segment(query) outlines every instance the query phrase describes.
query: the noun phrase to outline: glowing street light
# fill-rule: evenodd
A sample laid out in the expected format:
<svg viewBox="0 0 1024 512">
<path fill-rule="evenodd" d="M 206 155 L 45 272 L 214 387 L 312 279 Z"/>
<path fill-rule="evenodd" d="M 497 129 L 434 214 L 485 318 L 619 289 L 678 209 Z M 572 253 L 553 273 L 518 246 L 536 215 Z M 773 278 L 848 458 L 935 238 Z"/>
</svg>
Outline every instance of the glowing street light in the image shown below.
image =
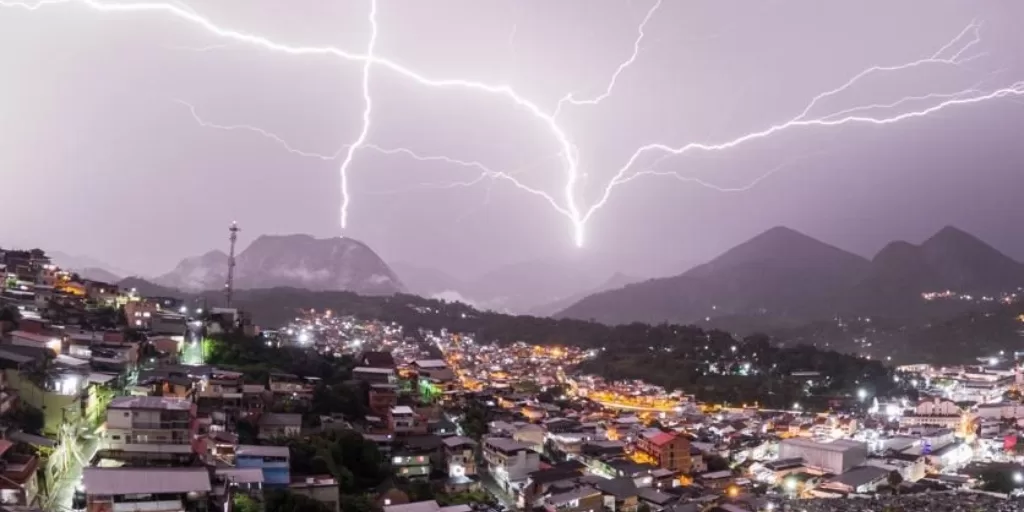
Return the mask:
<svg viewBox="0 0 1024 512">
<path fill-rule="evenodd" d="M 1020 484 L 1024 483 L 1024 474 L 1018 471 L 1013 474 L 1013 479 L 1014 483 L 1019 485 Z"/>
<path fill-rule="evenodd" d="M 863 388 L 859 388 L 857 391 L 858 400 L 863 401 L 867 398 L 868 394 L 868 392 Z"/>
</svg>

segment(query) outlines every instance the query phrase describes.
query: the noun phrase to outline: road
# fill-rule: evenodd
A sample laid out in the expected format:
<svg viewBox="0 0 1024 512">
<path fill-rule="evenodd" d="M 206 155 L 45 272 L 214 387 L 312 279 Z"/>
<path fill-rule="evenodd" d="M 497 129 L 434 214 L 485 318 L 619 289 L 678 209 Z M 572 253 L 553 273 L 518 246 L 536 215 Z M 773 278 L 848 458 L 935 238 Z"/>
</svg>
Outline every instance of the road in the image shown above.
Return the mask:
<svg viewBox="0 0 1024 512">
<path fill-rule="evenodd" d="M 481 471 L 479 475 L 483 489 L 493 496 L 504 506 L 509 510 L 517 510 L 517 506 L 514 500 L 506 493 L 501 489 L 491 475 L 485 471 Z"/>
<path fill-rule="evenodd" d="M 54 484 L 52 493 L 51 506 L 43 507 L 47 510 L 67 511 L 72 510 L 72 502 L 75 490 L 81 479 L 84 467 L 75 459 L 66 474 Z M 82 453 L 84 461 L 87 465 L 95 455 L 99 447 L 99 434 L 90 431 L 89 438 L 83 437 L 78 440 Z"/>
</svg>

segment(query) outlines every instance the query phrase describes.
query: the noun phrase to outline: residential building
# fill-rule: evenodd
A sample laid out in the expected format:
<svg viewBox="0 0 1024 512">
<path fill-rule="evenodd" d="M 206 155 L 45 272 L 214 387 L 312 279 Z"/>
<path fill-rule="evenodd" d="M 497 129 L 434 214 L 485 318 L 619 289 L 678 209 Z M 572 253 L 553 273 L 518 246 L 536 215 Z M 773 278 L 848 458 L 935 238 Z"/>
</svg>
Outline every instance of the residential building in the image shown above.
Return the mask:
<svg viewBox="0 0 1024 512">
<path fill-rule="evenodd" d="M 597 482 L 593 485 L 603 494 L 603 503 L 606 510 L 611 510 L 617 512 L 636 512 L 639 506 L 639 489 L 633 478 L 627 477 L 620 477 L 611 479 L 603 479 Z"/>
<path fill-rule="evenodd" d="M 315 476 L 294 476 L 289 487 L 292 493 L 304 495 L 314 499 L 322 503 L 335 512 L 340 512 L 340 495 L 339 486 L 336 480 L 332 477 L 328 475 L 319 475 Z"/>
<path fill-rule="evenodd" d="M 588 485 L 584 485 L 563 492 L 553 493 L 547 496 L 543 500 L 543 507 L 548 512 L 591 512 L 604 510 L 604 498 L 602 492 Z"/>
<path fill-rule="evenodd" d="M 397 382 L 397 376 L 394 368 L 366 367 L 358 367 L 353 370 L 353 380 L 366 382 L 372 384 L 393 384 Z"/>
<path fill-rule="evenodd" d="M 374 351 L 364 351 L 359 356 L 358 361 L 361 367 L 386 368 L 394 369 L 396 365 L 394 357 L 390 352 Z"/>
<path fill-rule="evenodd" d="M 106 429 L 100 444 L 101 457 L 133 462 L 138 465 L 159 464 L 179 464 L 192 460 L 196 450 L 194 446 L 197 431 L 196 412 L 195 404 L 186 399 L 167 397 L 145 396 L 126 396 L 113 399 L 107 409 Z"/>
<path fill-rule="evenodd" d="M 388 425 L 389 431 L 397 435 L 408 435 L 425 434 L 427 431 L 428 423 L 414 411 L 410 406 L 394 406 L 389 410 L 388 417 Z"/>
<path fill-rule="evenodd" d="M 34 502 L 39 490 L 38 486 L 37 473 L 39 466 L 39 458 L 33 455 L 19 454 L 12 451 L 13 443 L 5 439 L 0 439 L 0 503 L 7 505 L 28 505 Z"/>
<path fill-rule="evenodd" d="M 399 439 L 392 448 L 391 455 L 392 464 L 396 476 L 411 478 L 428 478 L 434 470 L 443 470 L 445 466 L 444 451 L 445 446 L 441 437 L 433 435 L 419 435 L 417 436 L 407 436 Z"/>
<path fill-rule="evenodd" d="M 288 446 L 248 445 L 238 445 L 235 451 L 235 466 L 239 468 L 253 468 L 260 469 L 263 474 L 263 484 L 268 487 L 276 487 L 283 488 L 288 486 L 292 482 L 290 471 L 290 454 Z"/>
<path fill-rule="evenodd" d="M 440 359 L 425 359 L 421 360 L 416 360 L 413 364 L 413 368 L 421 378 L 425 378 L 440 382 L 450 382 L 455 380 L 455 374 L 445 361 Z"/>
<path fill-rule="evenodd" d="M 295 375 L 280 373 L 271 373 L 269 377 L 269 389 L 275 396 L 275 400 L 279 397 L 289 397 L 301 399 L 311 399 L 314 388 L 313 378 L 301 378 Z"/>
<path fill-rule="evenodd" d="M 502 489 L 511 494 L 518 494 L 526 484 L 529 474 L 540 469 L 540 455 L 528 446 L 512 439 L 496 437 L 492 437 L 483 439 L 483 456 L 487 464 L 490 473 Z"/>
<path fill-rule="evenodd" d="M 208 503 L 212 488 L 209 471 L 205 467 L 195 468 L 108 468 L 88 467 L 83 470 L 82 482 L 86 493 L 87 510 L 93 512 L 127 510 L 137 511 L 166 512 L 188 511 L 203 512 L 211 509 Z"/>
<path fill-rule="evenodd" d="M 299 435 L 301 431 L 302 421 L 302 414 L 273 413 L 266 413 L 261 415 L 260 419 L 258 423 L 259 429 L 259 438 L 263 440 L 269 440 L 282 437 L 290 437 Z"/>
<path fill-rule="evenodd" d="M 32 333 L 21 330 L 9 332 L 10 342 L 14 345 L 49 349 L 55 354 L 60 354 L 62 351 L 62 340 L 59 336 L 40 333 Z"/>
<path fill-rule="evenodd" d="M 449 479 L 458 479 L 475 477 L 477 473 L 477 468 L 475 452 L 476 452 L 477 443 L 470 438 L 459 436 L 452 436 L 443 439 L 445 465 Z"/>
<path fill-rule="evenodd" d="M 403 504 L 387 505 L 383 506 L 383 512 L 471 512 L 472 508 L 468 505 L 456 505 L 441 507 L 435 500 L 430 500 Z"/>
<path fill-rule="evenodd" d="M 397 406 L 398 400 L 398 389 L 396 385 L 392 384 L 371 384 L 368 396 L 369 409 L 375 416 L 386 417 L 393 406 Z"/>
<path fill-rule="evenodd" d="M 647 455 L 659 467 L 672 471 L 691 472 L 690 440 L 676 433 L 669 433 L 654 429 L 650 429 L 641 433 L 636 442 L 637 450 Z"/>
</svg>

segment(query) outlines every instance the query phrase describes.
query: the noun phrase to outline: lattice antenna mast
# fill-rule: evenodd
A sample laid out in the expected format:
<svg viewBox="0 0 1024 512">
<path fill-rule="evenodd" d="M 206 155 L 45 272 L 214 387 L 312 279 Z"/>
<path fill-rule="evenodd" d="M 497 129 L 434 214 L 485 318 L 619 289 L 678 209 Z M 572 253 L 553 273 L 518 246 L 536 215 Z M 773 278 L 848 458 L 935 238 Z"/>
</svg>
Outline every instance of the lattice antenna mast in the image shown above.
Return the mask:
<svg viewBox="0 0 1024 512">
<path fill-rule="evenodd" d="M 242 230 L 237 226 L 237 221 L 233 222 L 229 228 L 230 235 L 229 237 L 230 245 L 228 263 L 227 278 L 225 284 L 225 291 L 227 307 L 232 307 L 233 289 L 234 271 L 236 263 L 235 258 L 235 249 L 238 232 Z"/>
</svg>

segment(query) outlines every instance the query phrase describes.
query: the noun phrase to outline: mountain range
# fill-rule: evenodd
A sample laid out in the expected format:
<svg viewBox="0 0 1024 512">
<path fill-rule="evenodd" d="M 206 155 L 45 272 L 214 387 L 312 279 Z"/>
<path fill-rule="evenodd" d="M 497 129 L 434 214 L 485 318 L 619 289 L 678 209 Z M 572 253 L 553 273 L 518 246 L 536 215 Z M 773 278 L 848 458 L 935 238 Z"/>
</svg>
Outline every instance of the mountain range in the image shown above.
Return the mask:
<svg viewBox="0 0 1024 512">
<path fill-rule="evenodd" d="M 938 307 L 923 300 L 921 293 L 950 290 L 966 293 L 996 293 L 1024 286 L 1024 266 L 966 232 L 953 227 L 945 227 L 920 245 L 899 241 L 890 243 L 870 260 L 842 250 L 785 227 L 775 227 L 729 250 L 709 262 L 676 276 L 654 279 L 591 295 L 557 313 L 557 317 L 595 320 L 606 323 L 651 322 L 707 322 L 717 318 L 762 318 L 781 325 L 795 324 L 842 315 L 876 315 L 894 318 L 916 317 L 936 313 Z M 942 307 L 961 307 L 953 300 Z"/>
<path fill-rule="evenodd" d="M 59 251 L 47 251 L 48 255 L 54 263 L 60 267 L 77 273 L 84 278 L 99 281 L 112 283 L 132 274 L 131 272 L 111 266 L 102 261 L 88 256 L 72 255 Z"/>
<path fill-rule="evenodd" d="M 605 269 L 594 269 L 579 258 L 553 258 L 537 259 L 500 266 L 478 276 L 460 279 L 439 270 L 427 268 L 404 262 L 395 263 L 393 267 L 406 285 L 409 292 L 423 297 L 462 302 L 481 309 L 514 314 L 551 315 L 588 295 L 609 289 L 623 286 L 638 279 Z"/>
<path fill-rule="evenodd" d="M 318 239 L 308 235 L 265 235 L 259 237 L 236 256 L 235 287 L 241 289 L 288 287 L 315 290 L 349 291 L 369 295 L 391 294 L 404 291 L 405 287 L 395 273 L 372 249 L 357 240 L 341 237 Z M 171 271 L 152 280 L 154 284 L 189 292 L 222 289 L 226 280 L 228 256 L 220 251 L 211 251 L 202 255 L 184 259 Z"/>
</svg>

